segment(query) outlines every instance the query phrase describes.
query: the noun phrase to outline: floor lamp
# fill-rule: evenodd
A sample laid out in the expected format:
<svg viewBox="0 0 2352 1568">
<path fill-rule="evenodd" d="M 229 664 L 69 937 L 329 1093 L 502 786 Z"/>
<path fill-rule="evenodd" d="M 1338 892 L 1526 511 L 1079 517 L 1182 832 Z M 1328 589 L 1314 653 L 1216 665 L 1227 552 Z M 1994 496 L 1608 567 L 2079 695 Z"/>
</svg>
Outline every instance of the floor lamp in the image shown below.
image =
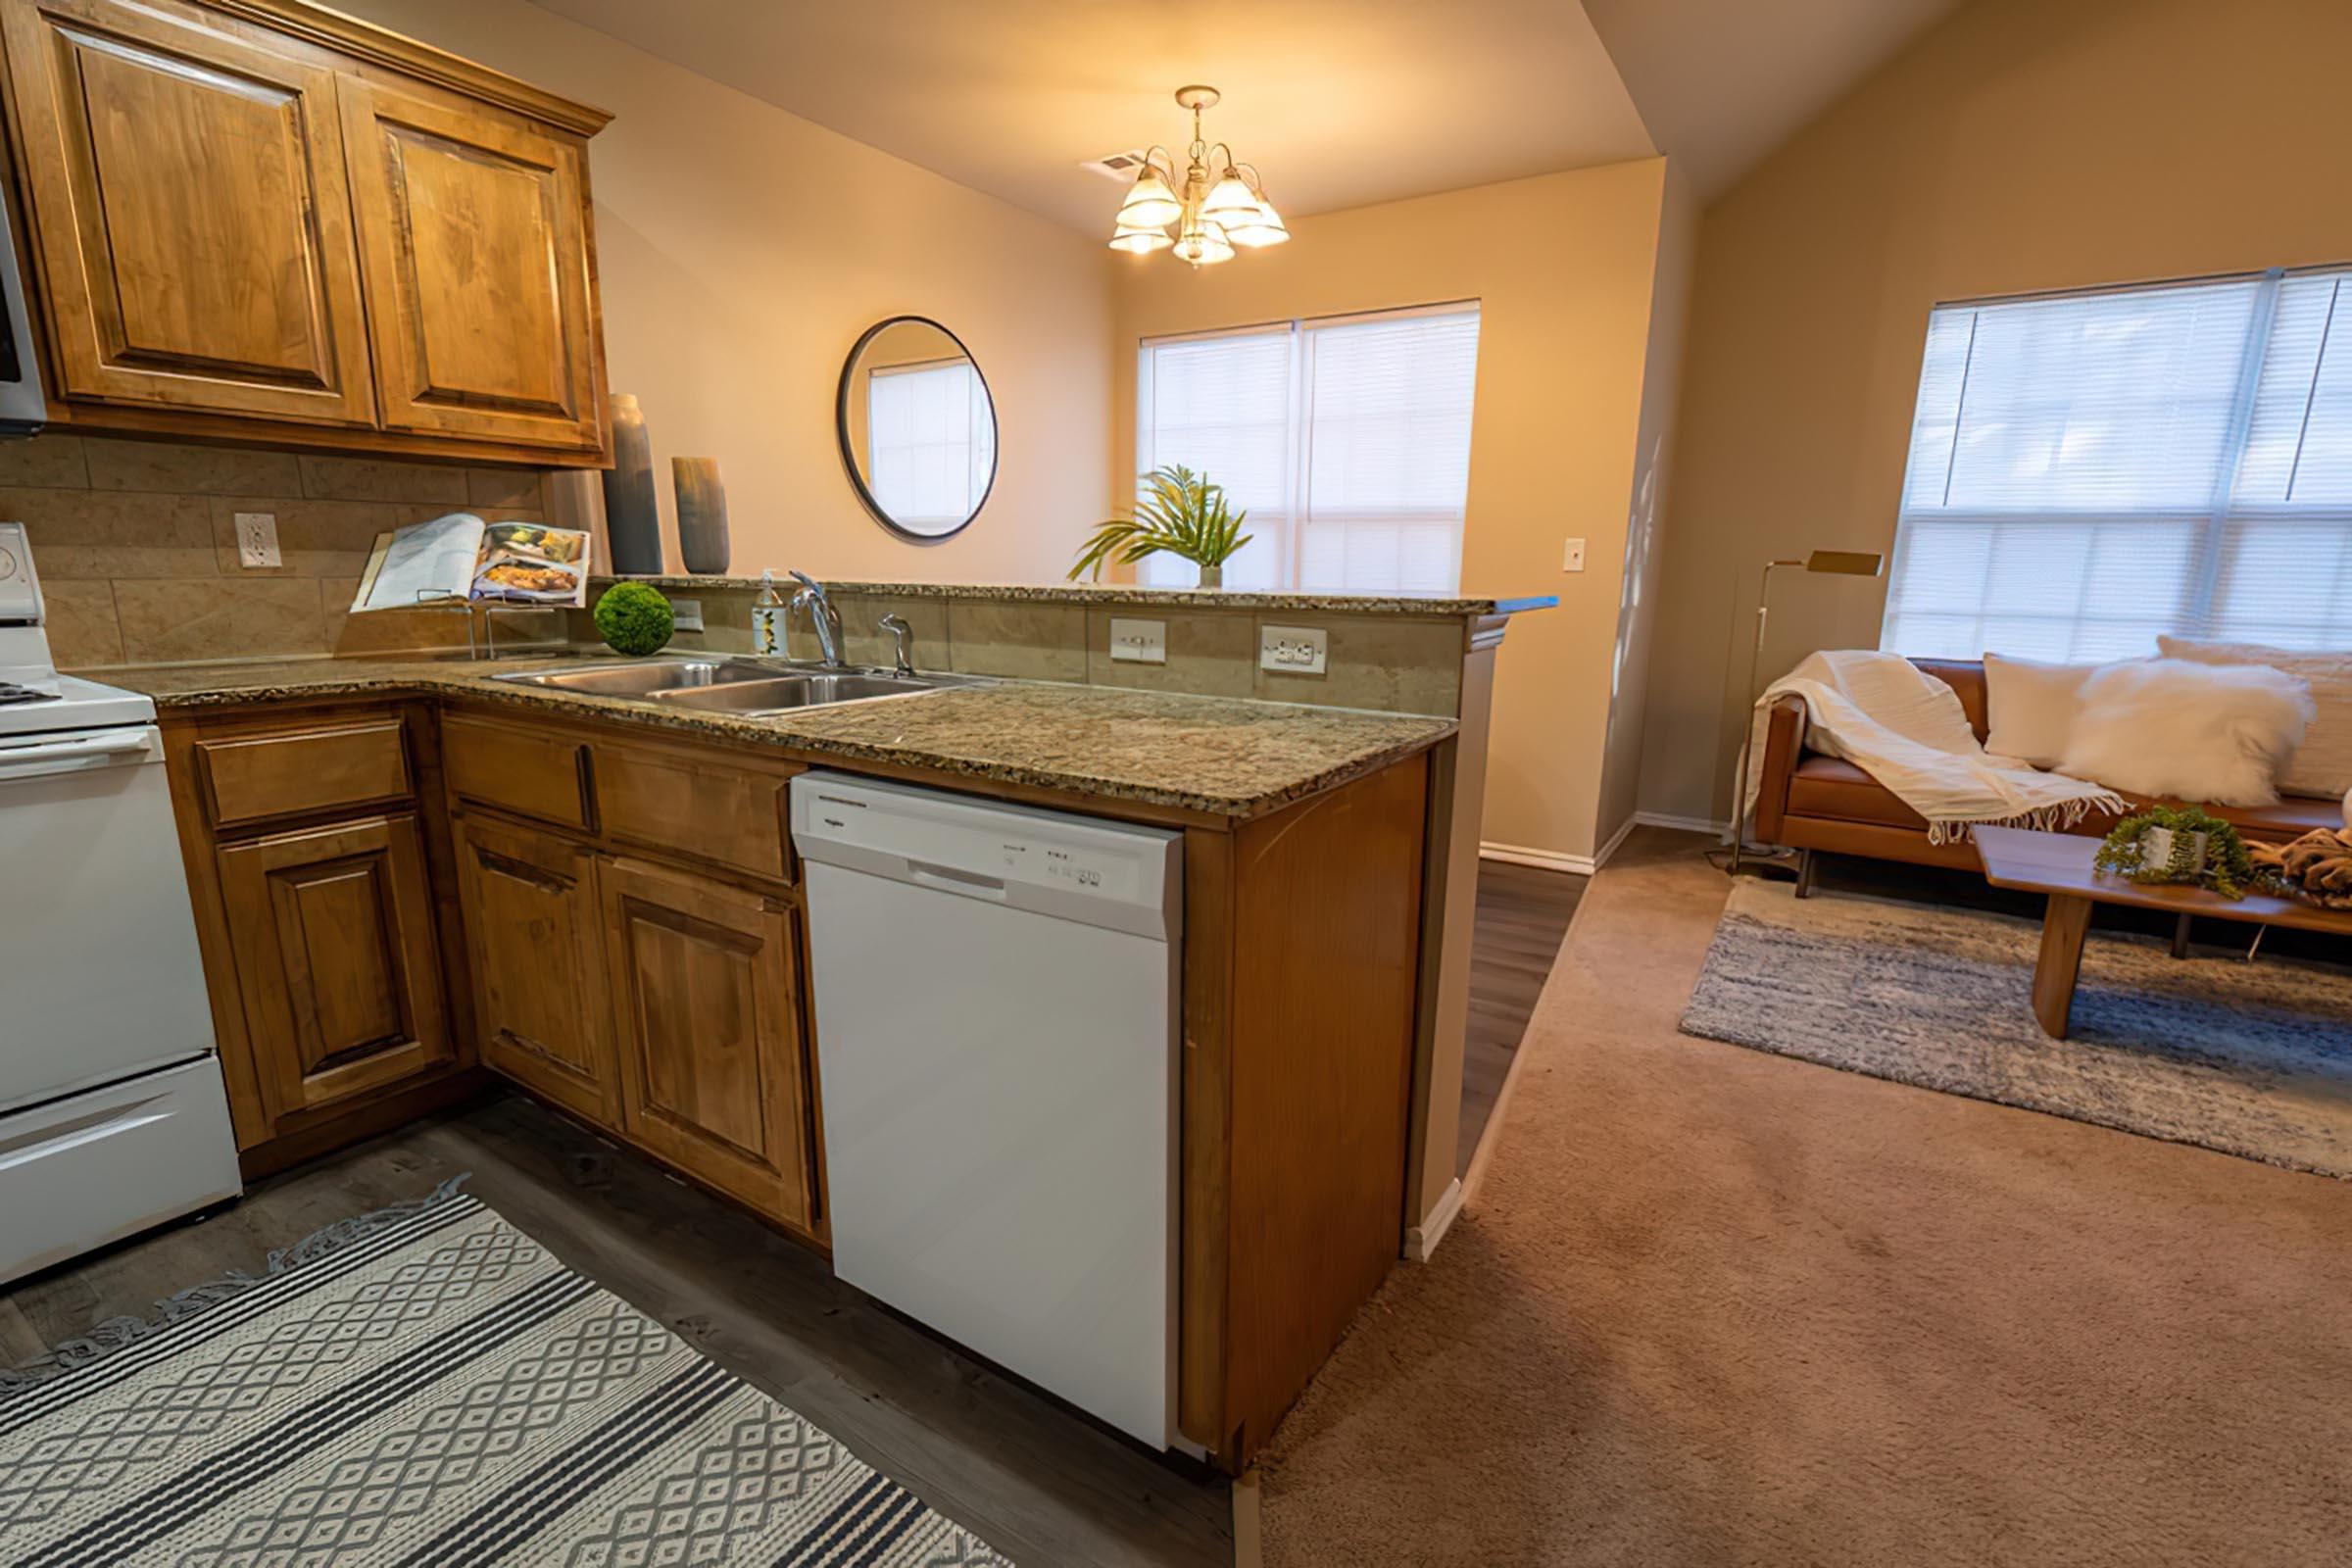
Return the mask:
<svg viewBox="0 0 2352 1568">
<path fill-rule="evenodd" d="M 1876 578 L 1883 574 L 1885 560 L 1883 553 L 1815 550 L 1805 559 L 1769 560 L 1762 570 L 1755 615 L 1755 632 L 1743 694 L 1743 737 L 1739 760 L 1735 806 L 1735 833 L 1725 870 L 1737 876 L 1742 863 L 1748 812 L 1748 781 L 1755 727 L 1753 707 L 1757 698 L 1756 681 L 1768 623 L 1770 582 L 1775 569 L 1797 566 L 1810 573 Z"/>
</svg>

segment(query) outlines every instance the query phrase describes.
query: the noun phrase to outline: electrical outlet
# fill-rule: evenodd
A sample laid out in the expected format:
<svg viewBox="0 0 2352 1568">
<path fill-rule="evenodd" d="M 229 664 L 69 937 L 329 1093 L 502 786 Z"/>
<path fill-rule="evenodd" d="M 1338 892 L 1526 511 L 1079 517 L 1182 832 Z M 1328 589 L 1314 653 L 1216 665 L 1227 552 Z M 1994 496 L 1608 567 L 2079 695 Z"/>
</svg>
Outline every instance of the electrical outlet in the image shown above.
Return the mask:
<svg viewBox="0 0 2352 1568">
<path fill-rule="evenodd" d="M 1267 671 L 1304 675 L 1323 675 L 1326 669 L 1327 633 L 1324 629 L 1261 625 L 1260 630 L 1260 668 Z"/>
<path fill-rule="evenodd" d="M 241 566 L 247 568 L 275 568 L 282 564 L 273 513 L 236 513 L 233 517 Z"/>
<path fill-rule="evenodd" d="M 1111 661 L 1157 664 L 1166 663 L 1165 622 L 1160 620 L 1113 617 L 1109 625 L 1109 652 Z"/>
<path fill-rule="evenodd" d="M 1565 543 L 1562 571 L 1567 572 L 1583 572 L 1586 563 L 1586 540 L 1582 538 L 1568 538 Z"/>
<path fill-rule="evenodd" d="M 671 599 L 674 630 L 697 632 L 705 630 L 703 608 L 699 600 L 687 599 Z"/>
</svg>

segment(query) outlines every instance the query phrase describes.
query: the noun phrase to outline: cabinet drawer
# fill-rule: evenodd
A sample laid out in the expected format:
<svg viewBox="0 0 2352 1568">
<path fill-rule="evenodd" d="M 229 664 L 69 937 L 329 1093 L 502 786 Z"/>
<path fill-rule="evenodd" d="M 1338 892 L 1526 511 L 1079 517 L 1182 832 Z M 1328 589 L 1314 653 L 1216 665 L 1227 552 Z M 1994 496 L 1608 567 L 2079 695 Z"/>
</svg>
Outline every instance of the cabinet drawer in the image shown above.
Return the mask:
<svg viewBox="0 0 2352 1568">
<path fill-rule="evenodd" d="M 215 825 L 227 826 L 346 807 L 385 805 L 405 800 L 415 792 L 402 718 L 394 717 L 306 729 L 199 741 L 196 748 L 208 808 Z"/>
<path fill-rule="evenodd" d="M 586 829 L 592 820 L 587 767 L 588 744 L 565 734 L 471 716 L 451 716 L 443 722 L 444 764 L 451 791 L 458 796 L 534 818 Z"/>
<path fill-rule="evenodd" d="M 739 765 L 700 752 L 605 743 L 598 746 L 595 771 L 604 834 L 618 842 L 697 858 L 770 880 L 789 882 L 793 876 L 787 787 L 791 770 Z"/>
</svg>

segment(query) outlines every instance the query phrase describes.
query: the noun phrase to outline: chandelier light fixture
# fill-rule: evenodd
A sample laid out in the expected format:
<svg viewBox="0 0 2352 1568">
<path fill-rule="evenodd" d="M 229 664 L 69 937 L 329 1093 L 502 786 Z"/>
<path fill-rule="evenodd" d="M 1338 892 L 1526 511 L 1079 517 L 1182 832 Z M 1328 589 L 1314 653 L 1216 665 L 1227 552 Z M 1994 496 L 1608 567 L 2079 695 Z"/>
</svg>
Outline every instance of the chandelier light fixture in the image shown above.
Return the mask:
<svg viewBox="0 0 2352 1568">
<path fill-rule="evenodd" d="M 1255 248 L 1282 243 L 1290 237 L 1280 216 L 1266 198 L 1255 167 L 1235 160 L 1229 146 L 1204 142 L 1200 122 L 1202 111 L 1219 103 L 1219 90 L 1206 85 L 1188 85 L 1175 92 L 1176 103 L 1192 112 L 1195 126 L 1186 168 L 1179 173 L 1173 155 L 1160 145 L 1152 147 L 1116 217 L 1109 249 L 1140 255 L 1165 250 L 1195 268 L 1231 260 L 1237 247 Z"/>
</svg>

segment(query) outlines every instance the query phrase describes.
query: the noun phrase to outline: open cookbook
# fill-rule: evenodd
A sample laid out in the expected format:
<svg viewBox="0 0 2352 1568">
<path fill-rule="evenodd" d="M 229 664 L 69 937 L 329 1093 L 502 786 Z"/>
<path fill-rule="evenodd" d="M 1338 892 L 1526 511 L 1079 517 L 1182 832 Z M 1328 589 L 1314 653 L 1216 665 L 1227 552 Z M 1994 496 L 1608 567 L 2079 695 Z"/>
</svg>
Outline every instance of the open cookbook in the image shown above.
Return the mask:
<svg viewBox="0 0 2352 1568">
<path fill-rule="evenodd" d="M 590 536 L 585 531 L 519 522 L 488 523 L 472 514 L 456 513 L 378 536 L 352 607 L 354 612 L 463 603 L 498 603 L 535 607 L 584 606 L 590 563 Z"/>
</svg>

